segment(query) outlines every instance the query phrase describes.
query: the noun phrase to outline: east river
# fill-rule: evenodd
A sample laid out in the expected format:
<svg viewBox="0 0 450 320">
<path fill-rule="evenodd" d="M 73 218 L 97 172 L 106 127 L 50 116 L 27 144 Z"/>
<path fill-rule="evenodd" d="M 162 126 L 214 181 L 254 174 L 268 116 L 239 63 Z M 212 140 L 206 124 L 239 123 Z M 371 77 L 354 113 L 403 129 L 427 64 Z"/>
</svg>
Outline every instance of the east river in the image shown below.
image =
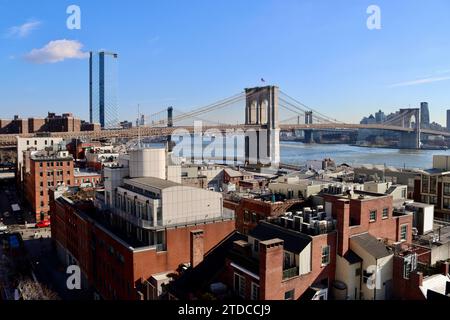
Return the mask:
<svg viewBox="0 0 450 320">
<path fill-rule="evenodd" d="M 298 142 L 291 142 L 281 141 L 281 162 L 289 164 L 301 165 L 306 163 L 307 160 L 321 160 L 325 158 L 330 158 L 335 160 L 336 164 L 346 163 L 350 165 L 367 164 L 375 164 L 411 168 L 431 168 L 433 155 L 438 154 L 450 155 L 450 150 L 418 150 L 396 149 L 361 147 L 339 144 L 305 144 Z"/>
</svg>

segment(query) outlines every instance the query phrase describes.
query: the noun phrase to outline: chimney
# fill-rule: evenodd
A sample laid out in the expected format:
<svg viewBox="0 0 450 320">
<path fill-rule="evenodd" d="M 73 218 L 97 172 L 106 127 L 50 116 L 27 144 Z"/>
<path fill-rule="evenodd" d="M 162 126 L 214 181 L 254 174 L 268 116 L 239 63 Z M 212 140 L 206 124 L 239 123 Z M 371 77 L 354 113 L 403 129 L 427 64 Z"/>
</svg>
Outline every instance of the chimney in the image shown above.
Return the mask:
<svg viewBox="0 0 450 320">
<path fill-rule="evenodd" d="M 340 199 L 335 202 L 336 208 L 337 229 L 338 233 L 337 253 L 342 256 L 348 251 L 349 243 L 349 235 L 350 213 L 350 204 L 349 200 L 345 199 Z"/>
<path fill-rule="evenodd" d="M 204 231 L 202 230 L 194 230 L 190 232 L 190 263 L 192 268 L 196 267 L 197 265 L 203 261 L 204 253 Z"/>
<path fill-rule="evenodd" d="M 423 273 L 421 272 L 412 272 L 410 275 L 411 279 L 411 283 L 416 287 L 422 286 L 423 284 Z"/>
<path fill-rule="evenodd" d="M 284 298 L 279 296 L 279 292 L 282 292 L 281 285 L 283 278 L 283 267 L 284 251 L 283 249 L 284 241 L 280 239 L 271 239 L 273 240 L 261 241 L 260 244 L 259 272 L 260 280 L 260 300 L 279 300 Z"/>
<path fill-rule="evenodd" d="M 446 276 L 450 273 L 449 262 L 441 262 L 440 267 L 440 272 L 444 275 Z"/>
</svg>

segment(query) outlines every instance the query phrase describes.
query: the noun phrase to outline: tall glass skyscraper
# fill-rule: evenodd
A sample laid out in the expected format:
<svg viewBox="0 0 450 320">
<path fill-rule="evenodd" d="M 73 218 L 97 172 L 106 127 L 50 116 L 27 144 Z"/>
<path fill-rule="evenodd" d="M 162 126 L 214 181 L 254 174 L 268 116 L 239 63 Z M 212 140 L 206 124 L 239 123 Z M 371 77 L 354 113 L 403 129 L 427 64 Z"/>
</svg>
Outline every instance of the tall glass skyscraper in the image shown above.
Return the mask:
<svg viewBox="0 0 450 320">
<path fill-rule="evenodd" d="M 430 120 L 429 107 L 427 102 L 422 102 L 420 105 L 421 119 L 421 123 L 422 127 L 428 127 L 430 124 Z"/>
<path fill-rule="evenodd" d="M 100 123 L 101 127 L 107 129 L 119 127 L 117 93 L 117 64 L 118 55 L 114 53 L 101 51 L 102 52 L 90 52 L 90 111 L 90 123 Z"/>
</svg>

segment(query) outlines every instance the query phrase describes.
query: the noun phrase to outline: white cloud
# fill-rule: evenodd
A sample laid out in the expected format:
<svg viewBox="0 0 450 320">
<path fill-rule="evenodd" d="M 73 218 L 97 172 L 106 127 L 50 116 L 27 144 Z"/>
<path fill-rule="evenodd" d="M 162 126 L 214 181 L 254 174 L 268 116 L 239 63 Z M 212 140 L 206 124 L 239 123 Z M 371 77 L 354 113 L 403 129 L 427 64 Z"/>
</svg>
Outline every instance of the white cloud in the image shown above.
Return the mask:
<svg viewBox="0 0 450 320">
<path fill-rule="evenodd" d="M 67 59 L 83 59 L 88 57 L 89 53 L 81 51 L 83 44 L 78 41 L 62 39 L 63 40 L 57 40 L 51 41 L 42 48 L 30 50 L 32 51 L 25 55 L 25 59 L 33 63 L 41 64 L 48 63 L 55 63 L 63 61 Z"/>
<path fill-rule="evenodd" d="M 442 81 L 450 80 L 450 76 L 447 76 L 443 77 L 429 77 L 415 80 L 409 81 L 393 84 L 389 86 L 390 88 L 399 87 L 411 86 L 416 85 L 432 83 Z"/>
<path fill-rule="evenodd" d="M 39 27 L 42 23 L 41 21 L 32 20 L 23 24 L 18 26 L 14 26 L 8 29 L 7 36 L 10 37 L 17 37 L 22 38 L 28 36 L 31 32 Z"/>
</svg>

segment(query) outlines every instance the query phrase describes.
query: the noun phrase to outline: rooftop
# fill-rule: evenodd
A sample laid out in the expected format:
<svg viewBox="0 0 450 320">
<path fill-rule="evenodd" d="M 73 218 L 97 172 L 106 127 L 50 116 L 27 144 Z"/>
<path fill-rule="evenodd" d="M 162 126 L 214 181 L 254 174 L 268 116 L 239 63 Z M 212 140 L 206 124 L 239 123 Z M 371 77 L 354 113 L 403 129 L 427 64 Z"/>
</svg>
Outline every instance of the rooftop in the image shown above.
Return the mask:
<svg viewBox="0 0 450 320">
<path fill-rule="evenodd" d="M 391 197 L 393 196 L 381 193 L 370 192 L 359 190 L 353 190 L 353 191 L 349 193 L 348 192 L 336 196 L 348 199 L 349 199 L 350 196 L 352 200 L 361 200 L 359 201 L 374 199 L 385 197 Z"/>
<path fill-rule="evenodd" d="M 214 281 L 219 271 L 225 267 L 226 258 L 233 247 L 235 241 L 241 240 L 246 241 L 247 237 L 235 231 L 234 231 L 213 249 L 206 253 L 204 259 L 197 267 L 189 269 L 185 272 L 177 279 L 170 283 L 170 291 L 176 294 L 179 299 L 187 299 L 190 293 L 205 292 L 211 289 L 207 286 L 213 281 Z"/>
<path fill-rule="evenodd" d="M 95 176 L 101 176 L 101 173 L 95 172 L 97 171 L 80 170 L 74 170 L 74 176 L 77 177 L 84 177 L 97 175 Z"/>
<path fill-rule="evenodd" d="M 450 172 L 442 169 L 436 168 L 432 168 L 423 170 L 422 171 L 423 174 L 432 175 L 437 175 L 450 173 Z"/>
<path fill-rule="evenodd" d="M 357 235 L 350 238 L 350 242 L 354 242 L 362 248 L 376 259 L 379 259 L 388 256 L 392 254 L 386 247 L 383 243 L 373 236 L 368 233 L 362 233 L 364 234 Z"/>
<path fill-rule="evenodd" d="M 450 277 L 440 274 L 437 274 L 424 278 L 422 285 L 420 288 L 424 295 L 425 296 L 427 296 L 427 291 L 430 290 L 443 295 L 446 295 L 446 288 L 447 282 L 450 282 Z"/>
<path fill-rule="evenodd" d="M 134 186 L 143 188 L 147 187 L 151 187 L 156 188 L 161 190 L 172 187 L 178 186 L 182 186 L 181 184 L 171 181 L 157 178 L 153 177 L 144 177 L 142 178 L 138 178 L 126 179 L 124 180 L 125 184 L 128 184 Z"/>
<path fill-rule="evenodd" d="M 272 223 L 262 221 L 252 230 L 250 231 L 249 235 L 261 241 L 265 241 L 274 239 L 278 238 L 279 239 L 284 240 L 284 248 L 288 251 L 295 253 L 300 253 L 313 239 L 309 236 L 300 232 L 289 229 L 276 225 Z"/>
<path fill-rule="evenodd" d="M 240 172 L 229 168 L 225 168 L 224 170 L 227 174 L 228 176 L 233 177 L 241 177 L 244 175 Z"/>
<path fill-rule="evenodd" d="M 92 200 L 95 195 L 95 190 L 88 191 L 75 187 L 70 187 L 65 190 L 61 197 L 56 197 L 56 193 L 55 195 L 56 201 L 62 201 L 74 207 L 78 215 L 85 220 L 89 219 L 95 222 L 97 227 L 103 230 L 123 245 L 131 250 L 139 250 L 151 247 L 136 239 L 131 237 L 123 232 L 119 229 L 114 227 L 110 224 L 109 214 L 98 211 L 93 205 Z"/>
</svg>

